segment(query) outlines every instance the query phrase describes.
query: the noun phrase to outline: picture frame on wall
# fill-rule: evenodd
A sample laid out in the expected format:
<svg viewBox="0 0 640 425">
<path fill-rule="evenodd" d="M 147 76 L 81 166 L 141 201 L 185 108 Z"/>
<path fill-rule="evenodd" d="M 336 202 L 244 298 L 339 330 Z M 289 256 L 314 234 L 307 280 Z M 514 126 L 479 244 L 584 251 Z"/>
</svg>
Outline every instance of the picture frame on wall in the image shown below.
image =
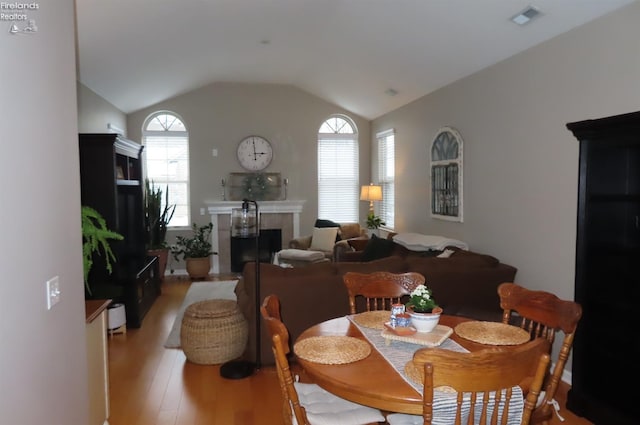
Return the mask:
<svg viewBox="0 0 640 425">
<path fill-rule="evenodd" d="M 463 222 L 463 141 L 459 132 L 453 127 L 446 126 L 439 129 L 431 144 L 431 164 L 430 168 L 431 176 L 431 217 L 449 221 Z"/>
<path fill-rule="evenodd" d="M 230 173 L 229 178 L 229 193 L 228 200 L 235 201 L 240 201 L 244 199 L 249 199 L 259 201 L 269 201 L 280 200 L 282 196 L 282 182 L 281 173 L 249 173 L 240 172 L 236 173 Z"/>
</svg>

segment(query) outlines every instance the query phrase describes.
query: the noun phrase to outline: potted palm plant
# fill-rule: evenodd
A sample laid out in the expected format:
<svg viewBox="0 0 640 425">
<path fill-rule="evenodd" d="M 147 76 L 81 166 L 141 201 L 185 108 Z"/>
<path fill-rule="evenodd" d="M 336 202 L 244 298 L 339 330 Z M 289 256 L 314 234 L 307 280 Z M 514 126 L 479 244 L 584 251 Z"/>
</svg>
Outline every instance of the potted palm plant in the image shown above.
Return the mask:
<svg viewBox="0 0 640 425">
<path fill-rule="evenodd" d="M 103 216 L 94 209 L 87 206 L 82 206 L 81 213 L 81 218 L 83 245 L 83 262 L 84 280 L 86 293 L 89 297 L 93 295 L 88 280 L 90 272 L 94 264 L 94 255 L 104 255 L 104 261 L 108 274 L 112 272 L 112 264 L 117 260 L 110 246 L 110 242 L 114 240 L 122 240 L 123 236 L 109 229 Z"/>
<path fill-rule="evenodd" d="M 145 183 L 145 212 L 146 244 L 148 256 L 158 256 L 160 279 L 164 278 L 169 252 L 169 248 L 166 242 L 167 229 L 170 221 L 174 214 L 176 206 L 175 204 L 169 204 L 169 192 L 167 186 L 164 192 L 164 203 L 163 200 L 163 192 L 162 188 L 156 186 L 146 178 Z"/>
<path fill-rule="evenodd" d="M 211 235 L 213 224 L 209 223 L 206 225 L 200 226 L 193 222 L 192 227 L 192 234 L 190 237 L 180 236 L 176 236 L 176 243 L 171 248 L 174 259 L 178 260 L 183 259 L 186 264 L 186 268 L 189 275 L 192 279 L 200 279 L 208 276 L 211 265 L 211 260 L 210 255 L 215 254 L 212 250 Z"/>
</svg>

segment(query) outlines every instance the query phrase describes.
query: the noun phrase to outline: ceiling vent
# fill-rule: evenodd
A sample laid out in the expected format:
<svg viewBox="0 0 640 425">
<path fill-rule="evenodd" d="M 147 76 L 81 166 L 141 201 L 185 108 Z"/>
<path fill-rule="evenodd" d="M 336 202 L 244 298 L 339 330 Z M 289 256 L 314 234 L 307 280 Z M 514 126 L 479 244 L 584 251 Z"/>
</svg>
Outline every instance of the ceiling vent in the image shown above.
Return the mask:
<svg viewBox="0 0 640 425">
<path fill-rule="evenodd" d="M 511 18 L 511 21 L 521 26 L 526 24 L 536 17 L 540 15 L 540 11 L 533 6 L 529 6 L 522 11 Z"/>
</svg>

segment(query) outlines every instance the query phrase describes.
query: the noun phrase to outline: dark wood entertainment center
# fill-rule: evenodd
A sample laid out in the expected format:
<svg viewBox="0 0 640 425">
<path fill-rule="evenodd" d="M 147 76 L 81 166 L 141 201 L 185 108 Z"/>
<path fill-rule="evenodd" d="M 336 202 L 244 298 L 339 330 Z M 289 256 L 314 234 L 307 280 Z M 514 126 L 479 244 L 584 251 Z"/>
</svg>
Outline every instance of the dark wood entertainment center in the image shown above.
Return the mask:
<svg viewBox="0 0 640 425">
<path fill-rule="evenodd" d="M 599 425 L 610 424 L 622 425 L 638 423 L 635 405 L 635 391 L 628 389 L 639 373 L 640 346 L 637 335 L 638 321 L 636 310 L 640 291 L 638 265 L 640 258 L 640 112 L 572 123 L 566 125 L 580 142 L 575 283 L 575 300 L 583 306 L 583 315 L 574 339 L 572 369 L 572 386 L 567 398 L 567 408 Z"/>
<path fill-rule="evenodd" d="M 104 259 L 98 255 L 94 257 L 94 265 L 89 276 L 89 284 L 93 291 L 89 298 L 110 298 L 115 303 L 124 303 L 128 327 L 136 328 L 140 326 L 144 316 L 160 293 L 160 281 L 157 257 L 147 257 L 145 245 L 142 162 L 143 158 L 143 146 L 116 134 L 79 134 L 79 143 L 81 183 L 81 203 L 97 210 L 105 219 L 108 227 L 124 236 L 124 240 L 114 242 L 112 246 L 116 259 L 112 274 L 108 274 L 104 265 Z"/>
</svg>

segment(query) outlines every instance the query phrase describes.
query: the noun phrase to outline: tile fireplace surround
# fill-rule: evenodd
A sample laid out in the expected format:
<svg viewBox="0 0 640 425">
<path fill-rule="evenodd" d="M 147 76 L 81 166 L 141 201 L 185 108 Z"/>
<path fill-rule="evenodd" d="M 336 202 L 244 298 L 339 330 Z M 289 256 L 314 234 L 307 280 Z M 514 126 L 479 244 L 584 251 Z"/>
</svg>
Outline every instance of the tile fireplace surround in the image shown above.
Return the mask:
<svg viewBox="0 0 640 425">
<path fill-rule="evenodd" d="M 233 208 L 241 208 L 242 201 L 209 201 L 205 203 L 213 225 L 212 238 L 213 251 L 219 253 L 212 256 L 212 273 L 229 273 L 231 269 L 231 234 L 230 230 L 231 212 Z M 281 229 L 282 235 L 282 248 L 287 247 L 290 240 L 300 236 L 300 217 L 305 201 L 301 200 L 283 200 L 281 201 L 257 201 L 261 220 L 261 229 Z"/>
</svg>

